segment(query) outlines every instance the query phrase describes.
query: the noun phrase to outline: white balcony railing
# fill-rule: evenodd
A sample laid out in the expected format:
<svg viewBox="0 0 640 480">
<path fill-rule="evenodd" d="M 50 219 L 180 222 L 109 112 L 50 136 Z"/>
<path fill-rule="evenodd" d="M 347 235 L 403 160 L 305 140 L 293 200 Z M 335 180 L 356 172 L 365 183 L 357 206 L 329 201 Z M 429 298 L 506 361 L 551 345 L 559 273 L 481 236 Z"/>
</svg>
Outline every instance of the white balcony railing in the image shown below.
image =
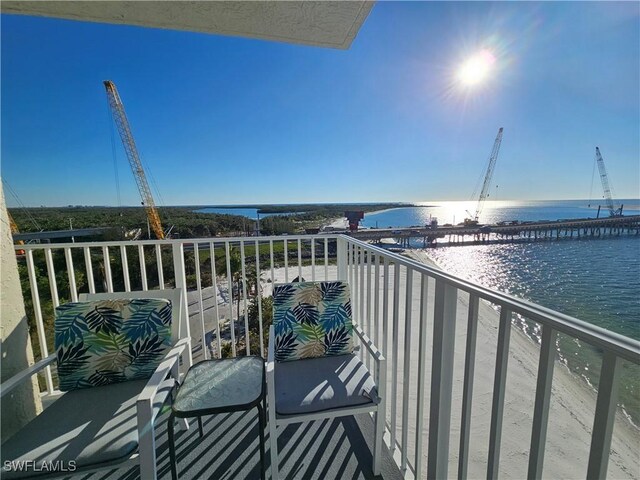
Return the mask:
<svg viewBox="0 0 640 480">
<path fill-rule="evenodd" d="M 299 236 L 30 245 L 16 246 L 16 250 L 26 250 L 24 261 L 38 341 L 34 347 L 44 358 L 52 348 L 51 308 L 42 309 L 44 302 L 54 307 L 65 301 L 76 301 L 79 290 L 92 292 L 183 287 L 191 291 L 194 320 L 190 321 L 195 357 L 208 358 L 228 354 L 264 354 L 262 290 L 267 297 L 270 282 L 292 280 L 296 276 L 312 280 L 347 279 L 351 286 L 354 318 L 388 358 L 388 388 L 386 441 L 405 477 L 448 478 L 450 464 L 457 463 L 457 478 L 467 478 L 470 455 L 471 425 L 475 367 L 487 367 L 476 358 L 479 310 L 486 302 L 499 311 L 486 464 L 488 478 L 497 478 L 501 451 L 507 373 L 513 316 L 536 323 L 542 332 L 539 353 L 528 457 L 528 479 L 542 477 L 558 334 L 564 334 L 602 350 L 602 363 L 586 472 L 587 478 L 605 478 L 607 472 L 622 361 L 640 365 L 640 343 L 574 318 L 455 277 L 447 273 L 346 236 Z M 464 359 L 459 425 L 451 425 L 455 354 Z M 257 337 L 249 335 L 249 300 L 257 306 L 258 322 Z M 46 394 L 55 393 L 55 377 L 49 369 L 45 373 Z M 453 430 L 460 437 L 456 463 L 449 450 Z M 203 292 L 211 288 L 215 305 L 204 308 Z M 456 330 L 465 332 L 464 348 L 456 350 Z M 226 302 L 218 302 L 218 291 L 227 292 Z"/>
</svg>

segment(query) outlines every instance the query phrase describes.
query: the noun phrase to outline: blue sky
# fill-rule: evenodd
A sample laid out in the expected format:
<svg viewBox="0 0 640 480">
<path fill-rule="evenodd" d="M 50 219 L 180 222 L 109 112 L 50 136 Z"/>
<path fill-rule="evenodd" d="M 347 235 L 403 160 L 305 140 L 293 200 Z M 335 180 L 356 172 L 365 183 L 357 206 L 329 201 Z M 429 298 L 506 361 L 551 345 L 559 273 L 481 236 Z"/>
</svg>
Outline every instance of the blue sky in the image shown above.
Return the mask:
<svg viewBox="0 0 640 480">
<path fill-rule="evenodd" d="M 102 80 L 112 79 L 120 91 L 142 158 L 148 166 L 162 196 L 155 201 L 165 205 L 393 201 L 468 200 L 483 170 L 499 126 L 506 129 L 494 179 L 496 200 L 589 198 L 596 145 L 601 148 L 617 198 L 640 198 L 640 7 L 638 3 L 532 3 L 378 2 L 348 51 L 182 32 L 6 15 L 1 15 L 2 175 L 26 205 L 117 205 L 111 125 Z M 464 60 L 483 48 L 491 51 L 497 59 L 486 81 L 473 89 L 461 89 L 454 76 Z M 139 197 L 119 139 L 114 131 L 122 205 L 139 205 Z M 601 187 L 596 176 L 592 197 L 601 196 Z M 6 193 L 9 206 L 16 204 Z"/>
</svg>

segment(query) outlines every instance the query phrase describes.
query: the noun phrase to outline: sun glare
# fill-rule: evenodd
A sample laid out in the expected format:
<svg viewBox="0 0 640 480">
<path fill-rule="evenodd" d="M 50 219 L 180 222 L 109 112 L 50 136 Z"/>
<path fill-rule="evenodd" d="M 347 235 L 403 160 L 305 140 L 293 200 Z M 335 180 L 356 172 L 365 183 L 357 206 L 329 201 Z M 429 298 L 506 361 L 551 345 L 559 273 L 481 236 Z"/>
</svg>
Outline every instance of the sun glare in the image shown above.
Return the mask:
<svg viewBox="0 0 640 480">
<path fill-rule="evenodd" d="M 458 71 L 458 78 L 461 83 L 466 86 L 473 86 L 478 84 L 485 80 L 496 60 L 494 55 L 489 50 L 483 50 L 465 61 Z"/>
</svg>

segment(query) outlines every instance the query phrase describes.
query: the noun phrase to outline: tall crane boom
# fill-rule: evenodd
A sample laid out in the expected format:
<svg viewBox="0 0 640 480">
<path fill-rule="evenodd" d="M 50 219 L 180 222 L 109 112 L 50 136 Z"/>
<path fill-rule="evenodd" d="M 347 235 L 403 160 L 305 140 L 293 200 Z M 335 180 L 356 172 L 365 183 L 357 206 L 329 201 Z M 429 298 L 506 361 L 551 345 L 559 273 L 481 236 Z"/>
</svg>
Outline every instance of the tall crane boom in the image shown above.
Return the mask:
<svg viewBox="0 0 640 480">
<path fill-rule="evenodd" d="M 485 175 L 476 210 L 473 218 L 464 220 L 466 224 L 477 224 L 486 199 L 489 195 L 489 191 L 501 143 L 503 134 L 503 130 L 502 126 L 499 130 L 495 140 L 493 146 L 489 159 L 487 170 Z"/>
<path fill-rule="evenodd" d="M 115 85 L 112 81 L 107 80 L 102 83 L 104 83 L 110 108 L 125 150 L 130 165 L 151 227 L 154 233 L 158 239 L 164 239 L 165 237 L 157 209 L 143 168 L 123 105 Z"/>
<path fill-rule="evenodd" d="M 608 176 L 602 156 L 598 147 L 596 147 L 596 159 L 598 167 L 603 190 L 603 194 L 607 208 L 611 217 L 618 216 L 622 215 L 622 207 L 617 209 L 616 209 L 614 204 L 613 197 L 612 189 L 609 183 Z"/>
</svg>

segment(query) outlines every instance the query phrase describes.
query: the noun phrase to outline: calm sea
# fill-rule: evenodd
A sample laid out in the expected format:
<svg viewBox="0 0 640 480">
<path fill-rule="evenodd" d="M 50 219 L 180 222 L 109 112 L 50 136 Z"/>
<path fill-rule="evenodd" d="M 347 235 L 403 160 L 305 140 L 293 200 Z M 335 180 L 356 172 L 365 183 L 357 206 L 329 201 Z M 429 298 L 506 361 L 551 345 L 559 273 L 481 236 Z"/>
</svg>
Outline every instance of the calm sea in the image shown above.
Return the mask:
<svg viewBox="0 0 640 480">
<path fill-rule="evenodd" d="M 441 267 L 454 274 L 485 286 L 500 290 L 630 337 L 640 340 L 640 236 L 621 236 L 590 240 L 565 240 L 531 243 L 477 245 L 429 248 L 427 252 Z M 596 217 L 597 207 L 589 209 L 587 201 L 512 202 L 493 202 L 484 209 L 480 222 L 487 223 L 515 220 L 551 220 Z M 465 210 L 475 207 L 474 203 L 460 202 L 443 202 L 431 207 L 415 207 L 395 209 L 366 215 L 363 224 L 370 227 L 404 227 L 427 224 L 430 216 L 438 218 L 439 224 L 460 222 L 465 218 Z M 592 385 L 597 386 L 601 361 L 600 352 L 580 342 L 562 336 L 558 343 L 558 354 L 562 361 L 574 372 Z M 640 368 L 624 365 L 620 401 L 636 425 L 640 425 Z M 638 207 L 640 200 L 625 200 L 625 213 L 639 214 Z M 536 325 L 519 322 L 522 329 L 531 337 L 539 337 L 539 332 Z M 601 217 L 608 214 L 601 211 Z"/>
</svg>

